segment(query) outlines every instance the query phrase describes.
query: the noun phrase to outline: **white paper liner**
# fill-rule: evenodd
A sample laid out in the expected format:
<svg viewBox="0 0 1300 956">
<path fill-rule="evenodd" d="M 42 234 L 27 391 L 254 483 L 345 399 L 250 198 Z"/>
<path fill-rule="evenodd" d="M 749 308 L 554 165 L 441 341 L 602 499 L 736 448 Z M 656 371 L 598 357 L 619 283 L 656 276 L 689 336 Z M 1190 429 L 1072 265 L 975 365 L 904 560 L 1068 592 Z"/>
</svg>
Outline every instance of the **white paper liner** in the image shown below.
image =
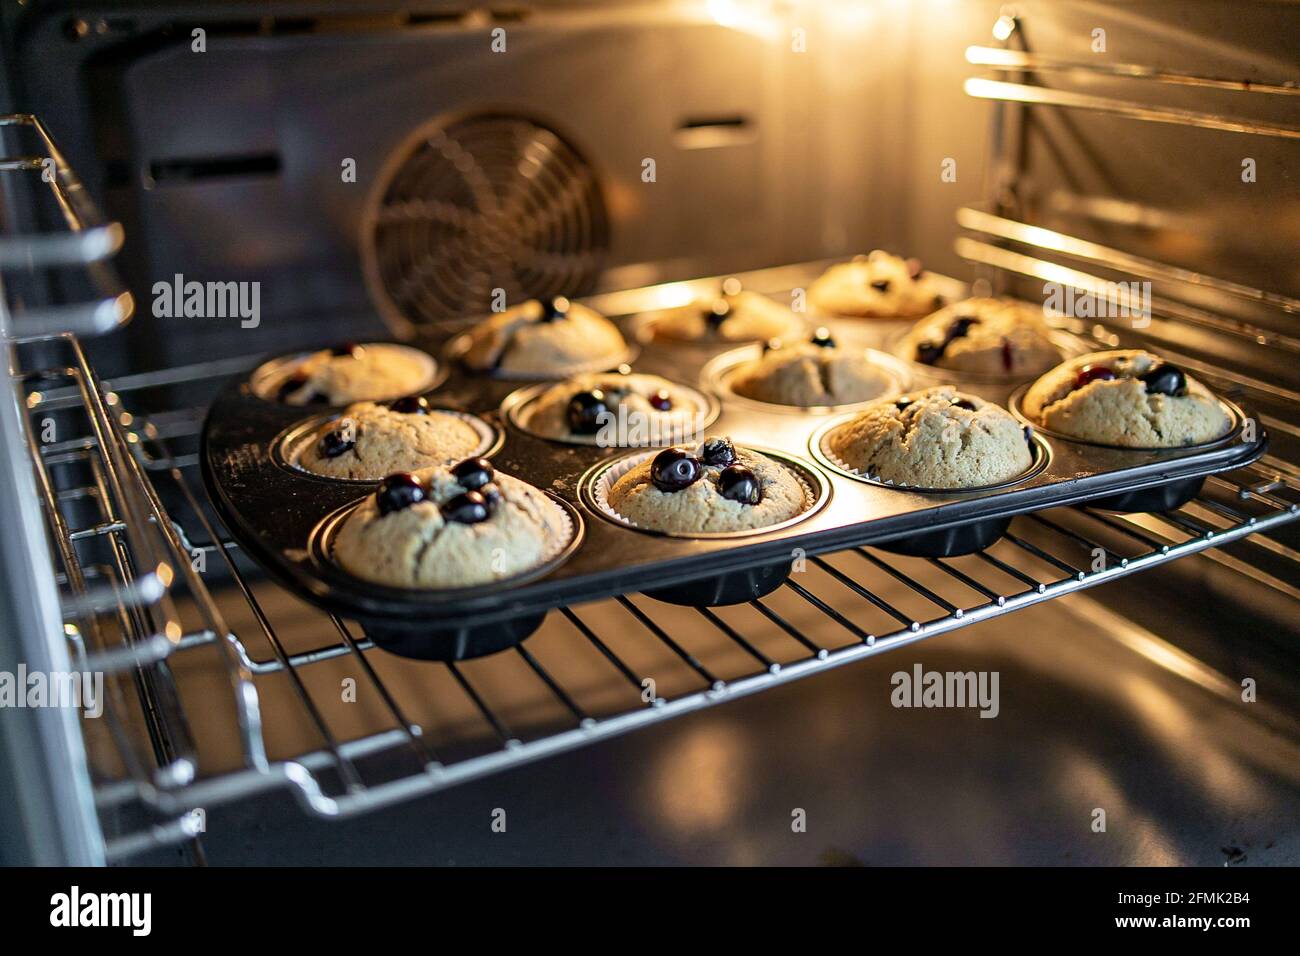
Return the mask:
<svg viewBox="0 0 1300 956">
<path fill-rule="evenodd" d="M 678 537 L 699 537 L 716 538 L 749 536 L 770 531 L 807 517 L 818 501 L 818 494 L 800 472 L 779 459 L 765 456 L 786 468 L 800 484 L 804 493 L 804 508 L 797 514 L 786 520 L 765 526 L 728 532 L 723 531 L 673 532 L 643 527 L 620 513 L 608 501 L 608 492 L 622 476 L 664 449 L 660 448 L 636 453 L 616 460 L 592 477 L 589 487 L 591 498 L 605 516 L 622 525 L 636 530 Z M 742 449 L 760 455 L 764 453 L 751 449 Z"/>
<path fill-rule="evenodd" d="M 973 486 L 958 486 L 950 488 L 937 488 L 899 483 L 869 472 L 865 472 L 848 465 L 832 452 L 828 444 L 830 436 L 839 429 L 851 423 L 846 421 L 824 431 L 818 440 L 818 448 L 830 463 L 847 475 L 856 477 L 872 483 L 900 490 L 935 493 L 958 494 L 984 491 L 999 488 L 1017 483 L 1029 477 L 1037 471 L 1043 452 L 1036 439 L 1031 451 L 1031 464 L 1025 471 L 1013 477 L 985 485 Z"/>
<path fill-rule="evenodd" d="M 300 458 L 309 441 L 317 436 L 322 426 L 333 419 L 326 418 L 307 427 L 292 440 L 293 448 L 280 448 L 280 456 L 287 466 L 297 471 L 315 478 L 351 484 L 370 484 L 380 480 L 384 477 L 369 479 L 343 478 L 312 470 L 300 464 Z M 479 445 L 472 451 L 465 454 L 466 458 L 484 455 L 498 444 L 498 433 L 493 427 L 477 416 L 461 411 L 434 407 L 430 409 L 430 413 L 456 417 L 467 423 L 480 437 Z M 282 441 L 282 446 L 290 443 Z"/>
<path fill-rule="evenodd" d="M 561 535 L 544 535 L 545 549 L 542 556 L 534 566 L 507 577 L 495 577 L 480 584 L 467 585 L 423 586 L 373 582 L 347 569 L 334 553 L 335 542 L 341 529 L 355 514 L 355 507 L 341 520 L 335 523 L 325 547 L 326 556 L 338 570 L 359 582 L 411 593 L 455 591 L 466 592 L 529 579 L 534 576 L 543 575 L 554 569 L 547 566 L 557 561 L 572 544 L 577 533 L 577 526 L 569 511 L 536 486 L 528 486 L 543 496 L 546 503 L 561 519 L 566 532 Z M 514 479 L 522 484 L 528 484 L 520 479 Z"/>
<path fill-rule="evenodd" d="M 720 405 L 700 390 L 672 380 L 666 380 L 675 388 L 688 393 L 699 409 L 699 428 L 691 430 L 695 419 L 668 434 L 661 435 L 659 440 L 651 445 L 599 445 L 598 436 L 558 436 L 535 430 L 531 427 L 531 420 L 536 411 L 536 403 L 552 385 L 537 387 L 535 393 L 520 401 L 510 405 L 512 395 L 507 397 L 502 406 L 511 405 L 505 415 L 515 426 L 526 433 L 546 440 L 589 447 L 662 448 L 686 442 L 704 433 L 720 416 Z"/>
</svg>

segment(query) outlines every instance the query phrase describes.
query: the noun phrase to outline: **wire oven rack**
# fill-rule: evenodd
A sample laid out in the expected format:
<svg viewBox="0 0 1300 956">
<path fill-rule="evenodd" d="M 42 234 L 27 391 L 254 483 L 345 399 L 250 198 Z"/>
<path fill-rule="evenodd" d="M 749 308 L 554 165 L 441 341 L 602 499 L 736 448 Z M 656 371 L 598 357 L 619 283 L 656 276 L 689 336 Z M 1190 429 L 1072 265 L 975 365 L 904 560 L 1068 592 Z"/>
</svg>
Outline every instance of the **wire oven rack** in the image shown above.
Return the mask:
<svg viewBox="0 0 1300 956">
<path fill-rule="evenodd" d="M 57 339 L 65 355 L 24 373 L 31 432 L 55 420 L 59 441 L 31 444 L 65 598 L 66 630 L 76 658 L 109 673 L 104 719 L 84 721 L 109 860 L 192 837 L 204 827 L 207 809 L 272 788 L 287 787 L 308 814 L 347 817 L 782 684 L 1199 552 L 1209 552 L 1295 599 L 1300 597 L 1287 572 L 1300 554 L 1277 531 L 1300 516 L 1300 473 L 1289 450 L 1300 433 L 1294 422 L 1272 419 L 1276 452 L 1245 468 L 1209 479 L 1201 495 L 1173 513 L 1129 516 L 1065 509 L 1017 518 L 1005 539 L 980 555 L 940 560 L 902 558 L 866 548 L 811 556 L 779 591 L 747 605 L 717 609 L 681 609 L 637 595 L 557 610 L 524 646 L 481 660 L 448 665 L 400 660 L 371 648 L 349 622 L 305 606 L 259 575 L 208 508 L 198 473 L 198 435 L 209 398 L 229 374 L 251 367 L 251 360 L 213 362 L 100 382 L 74 335 Z M 788 282 L 789 268 L 745 278 L 752 289 Z M 352 701 L 340 703 L 350 680 Z"/>
</svg>

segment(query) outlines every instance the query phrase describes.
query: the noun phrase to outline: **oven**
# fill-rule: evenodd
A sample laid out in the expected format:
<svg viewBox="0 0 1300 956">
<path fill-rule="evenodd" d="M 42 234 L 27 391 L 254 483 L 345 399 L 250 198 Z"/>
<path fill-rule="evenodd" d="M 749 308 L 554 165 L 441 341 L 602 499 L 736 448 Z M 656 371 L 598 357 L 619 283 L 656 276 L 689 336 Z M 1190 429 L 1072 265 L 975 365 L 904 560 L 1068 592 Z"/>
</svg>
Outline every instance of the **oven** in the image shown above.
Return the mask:
<svg viewBox="0 0 1300 956">
<path fill-rule="evenodd" d="M 0 711 L 0 860 L 44 864 L 788 864 L 1295 865 L 1300 858 L 1300 670 L 1296 668 L 1300 495 L 1300 270 L 1300 66 L 1294 45 L 1300 11 L 1286 3 L 682 0 L 249 4 L 34 2 L 4 7 L 2 314 L 6 364 L 0 497 L 0 668 L 15 689 L 32 675 L 84 675 L 99 691 L 86 707 L 12 697 Z M 1042 302 L 1049 286 L 1070 291 L 1075 332 L 1094 348 L 1149 348 L 1248 410 L 1269 446 L 1249 463 L 1216 473 L 1174 510 L 1026 509 L 993 546 L 959 557 L 902 557 L 871 545 L 822 549 L 774 592 L 735 605 L 690 607 L 654 600 L 630 579 L 616 595 L 555 607 L 525 644 L 469 661 L 416 661 L 388 653 L 348 616 L 317 608 L 267 572 L 211 501 L 203 477 L 203 422 L 216 395 L 271 355 L 389 337 L 439 345 L 465 328 L 484 295 L 569 296 L 623 322 L 730 275 L 773 299 L 807 287 L 828 264 L 877 247 L 916 257 L 957 288 Z M 997 675 L 997 711 L 899 706 L 892 691 L 912 671 Z M 185 281 L 257 288 L 255 311 L 173 309 Z M 394 242 L 394 223 L 429 223 Z M 1142 300 L 1140 322 L 1116 307 Z"/>
</svg>

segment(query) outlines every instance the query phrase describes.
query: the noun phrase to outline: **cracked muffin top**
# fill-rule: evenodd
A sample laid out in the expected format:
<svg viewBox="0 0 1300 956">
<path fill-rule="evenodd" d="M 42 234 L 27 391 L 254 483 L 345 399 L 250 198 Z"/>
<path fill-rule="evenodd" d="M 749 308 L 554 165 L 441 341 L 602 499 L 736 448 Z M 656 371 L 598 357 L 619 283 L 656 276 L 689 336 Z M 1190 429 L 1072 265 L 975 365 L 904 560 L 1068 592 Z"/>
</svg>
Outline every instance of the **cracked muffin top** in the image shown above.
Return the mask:
<svg viewBox="0 0 1300 956">
<path fill-rule="evenodd" d="M 829 431 L 823 438 L 823 449 L 850 469 L 875 479 L 895 484 L 930 489 L 976 488 L 1009 481 L 1026 472 L 1033 463 L 1029 430 L 1002 407 L 948 386 L 938 386 L 892 400 L 874 402 L 853 419 Z"/>
<path fill-rule="evenodd" d="M 389 475 L 346 519 L 332 547 L 335 560 L 349 573 L 373 583 L 406 588 L 444 588 L 480 585 L 526 573 L 548 560 L 568 542 L 572 529 L 566 512 L 538 489 L 518 479 L 497 473 L 486 459 L 472 457 L 449 468 L 438 467 Z"/>
<path fill-rule="evenodd" d="M 818 328 L 808 340 L 788 343 L 772 342 L 767 345 L 761 358 L 740 365 L 732 374 L 728 383 L 732 391 L 738 395 L 760 401 L 778 404 L 807 407 L 849 404 L 875 399 L 896 388 L 894 378 L 872 363 L 862 348 L 840 348 L 826 329 Z"/>
<path fill-rule="evenodd" d="M 293 463 L 307 471 L 327 477 L 360 480 L 375 480 L 398 471 L 409 471 L 459 460 L 482 450 L 485 435 L 474 428 L 463 416 L 431 408 L 424 397 L 410 396 L 385 404 L 359 403 L 348 407 L 340 417 L 323 425 Z"/>
<path fill-rule="evenodd" d="M 614 447 L 664 444 L 697 434 L 708 407 L 698 393 L 656 375 L 610 373 L 581 376 L 550 387 L 538 397 L 526 411 L 523 423 L 528 430 L 543 436 L 564 441 L 593 442 L 603 447 Z"/>
<path fill-rule="evenodd" d="M 806 324 L 791 309 L 755 292 L 743 290 L 738 279 L 730 278 L 723 282 L 718 295 L 700 298 L 684 306 L 646 314 L 645 318 L 656 338 L 677 341 L 712 343 L 736 343 L 799 335 Z"/>
<path fill-rule="evenodd" d="M 431 356 L 410 347 L 385 343 L 364 344 L 347 344 L 331 349 L 318 351 L 285 366 L 258 389 L 258 396 L 296 406 L 327 404 L 342 405 L 358 401 L 376 401 L 394 398 L 427 389 L 433 383 L 437 367 Z"/>
<path fill-rule="evenodd" d="M 938 368 L 1004 378 L 1023 378 L 1040 374 L 1060 362 L 1060 352 L 1050 337 L 1051 330 L 1044 320 L 1041 307 L 1008 298 L 971 298 L 950 305 L 919 321 L 900 342 L 897 354 L 912 361 Z"/>
<path fill-rule="evenodd" d="M 923 316 L 944 305 L 934 280 L 917 259 L 905 259 L 881 250 L 875 250 L 865 256 L 856 256 L 850 261 L 831 266 L 808 289 L 809 302 L 818 309 L 832 314 L 860 317 L 889 318 Z"/>
<path fill-rule="evenodd" d="M 668 448 L 634 466 L 614 482 L 607 495 L 608 504 L 615 512 L 642 528 L 675 533 L 705 533 L 742 531 L 778 524 L 803 512 L 809 506 L 804 484 L 782 463 L 752 450 L 736 447 L 729 438 L 709 437 L 699 445 Z"/>
<path fill-rule="evenodd" d="M 1175 447 L 1198 444 L 1221 438 L 1231 430 L 1232 419 L 1207 388 L 1174 365 L 1143 350 L 1117 350 L 1089 354 L 1066 362 L 1041 377 L 1027 391 L 1021 404 L 1025 415 L 1039 425 L 1068 436 L 1109 445 L 1138 448 Z"/>
<path fill-rule="evenodd" d="M 483 320 L 469 332 L 469 345 L 463 356 L 463 364 L 476 371 L 509 373 L 522 376 L 561 377 L 578 372 L 599 370 L 617 365 L 626 358 L 627 344 L 615 324 L 596 311 L 560 296 L 545 301 L 531 300 Z"/>
</svg>

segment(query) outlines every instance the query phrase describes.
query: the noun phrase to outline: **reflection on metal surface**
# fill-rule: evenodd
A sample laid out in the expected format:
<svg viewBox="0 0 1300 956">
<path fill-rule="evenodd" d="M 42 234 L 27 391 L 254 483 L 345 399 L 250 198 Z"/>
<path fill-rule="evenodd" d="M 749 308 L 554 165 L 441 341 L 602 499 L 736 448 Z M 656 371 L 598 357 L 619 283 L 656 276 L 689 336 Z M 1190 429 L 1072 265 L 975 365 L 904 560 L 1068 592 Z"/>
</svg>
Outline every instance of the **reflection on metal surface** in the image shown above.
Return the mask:
<svg viewBox="0 0 1300 956">
<path fill-rule="evenodd" d="M 1300 140 L 1300 128 L 1245 120 L 1231 116 L 1174 108 L 1149 106 L 1139 103 L 1037 86 L 978 78 L 968 78 L 963 86 L 968 95 L 979 98 L 1042 105 L 1060 106 L 1108 113 L 1138 120 Z"/>
<path fill-rule="evenodd" d="M 653 792 L 662 824 L 682 838 L 718 830 L 732 821 L 749 789 L 745 782 L 753 773 L 749 745 L 752 741 L 724 719 L 696 726 L 672 747 L 664 749 L 660 765 L 652 769 Z"/>
<path fill-rule="evenodd" d="M 974 46 L 967 47 L 965 54 L 967 62 L 1000 70 L 1074 72 L 1088 74 L 1152 80 L 1166 84 L 1285 95 L 1300 95 L 1300 84 L 1293 81 L 1278 83 L 1224 79 L 1164 70 L 1143 65 L 1099 62 L 1085 63 L 1027 51 Z M 1010 34 L 998 36 L 995 26 L 995 36 L 1004 41 Z"/>
</svg>

